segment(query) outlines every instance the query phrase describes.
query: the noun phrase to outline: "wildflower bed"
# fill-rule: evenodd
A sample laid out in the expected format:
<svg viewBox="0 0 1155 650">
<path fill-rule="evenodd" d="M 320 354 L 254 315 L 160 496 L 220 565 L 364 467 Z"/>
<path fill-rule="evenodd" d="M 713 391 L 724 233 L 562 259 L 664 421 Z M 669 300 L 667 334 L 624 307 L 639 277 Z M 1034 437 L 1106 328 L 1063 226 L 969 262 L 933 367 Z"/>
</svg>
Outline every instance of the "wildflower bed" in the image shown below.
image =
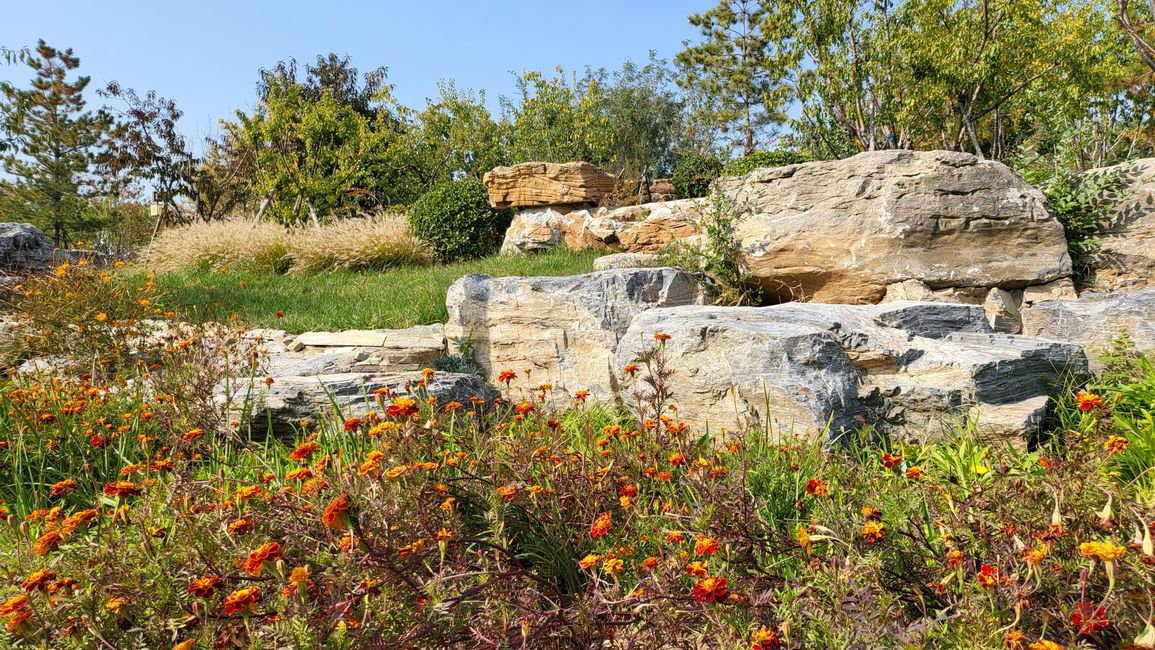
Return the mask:
<svg viewBox="0 0 1155 650">
<path fill-rule="evenodd" d="M 72 293 L 22 341 L 42 355 L 66 349 L 76 364 L 51 376 L 13 377 L 0 386 L 0 496 L 9 522 L 0 527 L 0 612 L 12 647 L 251 647 L 611 647 L 993 647 L 1026 648 L 1155 646 L 1150 618 L 1155 562 L 1148 432 L 1139 414 L 1151 409 L 1140 381 L 1116 392 L 1080 390 L 1057 403 L 1053 437 L 1036 451 L 996 445 L 968 431 L 938 444 L 865 443 L 825 449 L 817 431 L 774 439 L 756 425 L 707 437 L 681 423 L 666 397 L 677 377 L 662 370 L 662 340 L 640 361 L 620 371 L 630 408 L 589 403 L 584 393 L 563 410 L 549 406 L 529 370 L 509 369 L 495 378 L 507 388 L 505 401 L 436 403 L 422 389 L 432 372 L 415 373 L 409 393 L 366 395 L 373 411 L 360 417 L 335 417 L 289 444 L 250 437 L 248 424 L 216 401 L 212 387 L 226 378 L 256 375 L 261 355 L 232 333 L 146 327 L 164 319 L 163 298 L 153 286 L 121 287 L 89 269 L 68 269 L 27 290 Z M 49 322 L 61 310 L 70 310 L 71 329 Z"/>
</svg>

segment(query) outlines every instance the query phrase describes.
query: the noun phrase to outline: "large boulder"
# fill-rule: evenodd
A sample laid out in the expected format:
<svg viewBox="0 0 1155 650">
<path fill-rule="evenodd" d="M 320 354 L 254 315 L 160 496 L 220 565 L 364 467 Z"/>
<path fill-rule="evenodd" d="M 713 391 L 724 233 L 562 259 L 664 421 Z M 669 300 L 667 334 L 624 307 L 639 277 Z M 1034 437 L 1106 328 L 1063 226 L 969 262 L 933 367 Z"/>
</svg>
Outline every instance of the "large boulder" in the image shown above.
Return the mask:
<svg viewBox="0 0 1155 650">
<path fill-rule="evenodd" d="M 956 304 L 895 302 L 884 305 L 860 306 L 797 303 L 758 308 L 686 307 L 649 310 L 636 316 L 615 354 L 619 369 L 654 347 L 653 333 L 672 334 L 664 349 L 669 368 L 676 372 L 669 382 L 681 416 L 703 427 L 727 427 L 749 420 L 770 423 L 773 432 L 822 433 L 834 441 L 868 423 L 899 437 L 923 437 L 968 424 L 986 433 L 1021 441 L 1038 431 L 1049 395 L 1069 377 L 1085 376 L 1088 364 L 1078 346 L 992 332 L 982 307 Z"/>
<path fill-rule="evenodd" d="M 484 175 L 483 181 L 489 193 L 490 204 L 497 209 L 590 203 L 597 203 L 613 192 L 615 184 L 613 176 L 585 162 L 556 163 L 529 162 L 507 167 L 498 167 Z"/>
<path fill-rule="evenodd" d="M 584 388 L 606 393 L 613 373 L 613 354 L 620 338 L 637 314 L 658 307 L 699 304 L 704 300 L 692 275 L 675 268 L 613 270 L 568 277 L 514 277 L 494 278 L 471 274 L 456 281 L 447 292 L 448 321 L 444 333 L 447 338 L 465 337 L 472 341 L 475 360 L 493 377 L 507 368 L 524 375 L 526 369 L 532 370 L 531 381 L 535 384 L 550 384 L 559 390 L 572 392 Z"/>
<path fill-rule="evenodd" d="M 1155 275 L 1155 158 L 1147 158 L 1106 168 L 1091 170 L 1087 173 L 1119 173 L 1123 186 L 1114 194 L 1102 199 L 1117 202 L 1108 218 L 1094 263 L 1096 286 L 1108 289 L 1129 289 L 1153 286 L 1150 279 Z"/>
<path fill-rule="evenodd" d="M 1076 343 L 1084 347 L 1098 369 L 1102 352 L 1109 350 L 1116 339 L 1125 333 L 1139 350 L 1155 351 L 1155 288 L 1134 291 L 1098 293 L 1089 292 L 1074 300 L 1054 300 L 1039 302 L 1022 311 L 1023 334 Z"/>
<path fill-rule="evenodd" d="M 1072 268 L 1062 227 L 1046 208 L 1043 195 L 1001 163 L 982 160 L 968 154 L 941 151 L 919 152 L 896 150 L 862 153 L 846 159 L 756 170 L 747 176 L 720 178 L 716 186 L 738 207 L 747 211 L 736 227 L 743 263 L 768 294 L 781 300 L 803 299 L 831 303 L 879 303 L 889 285 L 917 279 L 933 290 L 957 287 L 1020 289 L 1070 276 Z"/>
<path fill-rule="evenodd" d="M 612 208 L 574 209 L 556 206 L 518 210 L 507 230 L 501 250 L 503 254 L 532 253 L 563 244 L 573 250 L 621 250 L 638 253 L 659 253 L 675 241 L 691 238 L 698 234 L 695 222 L 702 205 L 701 200 L 686 199 Z"/>
<path fill-rule="evenodd" d="M 38 227 L 28 223 L 0 223 L 0 270 L 19 273 L 44 271 L 55 263 L 55 250 L 52 243 Z"/>
</svg>

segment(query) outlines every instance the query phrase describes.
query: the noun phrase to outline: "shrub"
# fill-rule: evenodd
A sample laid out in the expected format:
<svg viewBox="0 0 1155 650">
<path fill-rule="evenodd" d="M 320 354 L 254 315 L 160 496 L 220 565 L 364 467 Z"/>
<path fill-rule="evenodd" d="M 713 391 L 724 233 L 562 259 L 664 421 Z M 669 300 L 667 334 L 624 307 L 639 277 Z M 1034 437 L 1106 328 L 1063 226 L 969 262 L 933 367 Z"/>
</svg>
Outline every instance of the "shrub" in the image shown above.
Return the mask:
<svg viewBox="0 0 1155 650">
<path fill-rule="evenodd" d="M 714 295 L 714 304 L 729 305 L 745 305 L 760 304 L 761 292 L 749 274 L 742 267 L 738 259 L 739 245 L 733 229 L 742 216 L 742 210 L 719 192 L 710 197 L 709 202 L 699 206 L 695 220 L 696 229 L 705 236 L 703 243 L 688 243 L 676 241 L 668 251 L 666 257 L 671 265 L 684 268 L 693 273 L 702 287 Z"/>
<path fill-rule="evenodd" d="M 712 156 L 688 156 L 683 158 L 675 165 L 671 178 L 677 199 L 705 197 L 709 192 L 711 183 L 720 175 L 722 168 L 721 162 Z"/>
<path fill-rule="evenodd" d="M 1092 261 L 1099 244 L 1099 235 L 1106 219 L 1119 202 L 1118 192 L 1126 182 L 1119 171 L 1105 171 L 1097 173 L 1064 174 L 1054 177 L 1041 187 L 1055 216 L 1064 227 L 1069 249 L 1077 279 L 1084 283 L 1090 274 Z"/>
<path fill-rule="evenodd" d="M 787 150 L 774 150 L 772 151 L 760 151 L 750 154 L 729 162 L 723 170 L 723 175 L 730 176 L 740 176 L 748 174 L 755 169 L 777 167 L 807 162 L 807 158 L 798 152 Z"/>
<path fill-rule="evenodd" d="M 495 210 L 489 206 L 487 190 L 479 180 L 466 180 L 442 183 L 423 195 L 409 210 L 409 221 L 415 234 L 428 244 L 442 261 L 451 261 L 485 256 L 496 250 L 513 215 L 507 210 Z"/>
</svg>

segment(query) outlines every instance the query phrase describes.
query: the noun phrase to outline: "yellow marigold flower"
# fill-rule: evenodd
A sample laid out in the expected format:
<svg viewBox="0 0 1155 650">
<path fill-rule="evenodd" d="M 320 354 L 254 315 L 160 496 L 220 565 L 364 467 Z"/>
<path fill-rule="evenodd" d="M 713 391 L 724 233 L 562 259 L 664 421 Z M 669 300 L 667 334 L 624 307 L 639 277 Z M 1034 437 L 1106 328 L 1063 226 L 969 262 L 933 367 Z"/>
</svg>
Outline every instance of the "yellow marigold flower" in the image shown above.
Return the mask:
<svg viewBox="0 0 1155 650">
<path fill-rule="evenodd" d="M 601 556 L 596 554 L 589 554 L 577 562 L 580 568 L 587 569 L 597 564 L 601 560 Z"/>
<path fill-rule="evenodd" d="M 614 558 L 606 560 L 603 566 L 603 570 L 610 575 L 616 575 L 620 573 L 624 570 L 624 562 L 620 559 Z"/>
<path fill-rule="evenodd" d="M 1114 455 L 1122 454 L 1127 448 L 1130 443 L 1130 440 L 1124 437 L 1116 435 L 1111 435 L 1103 446 L 1104 448 L 1109 454 Z"/>
<path fill-rule="evenodd" d="M 880 521 L 870 519 L 863 525 L 862 536 L 867 542 L 872 544 L 882 540 L 887 535 L 885 524 Z"/>
</svg>

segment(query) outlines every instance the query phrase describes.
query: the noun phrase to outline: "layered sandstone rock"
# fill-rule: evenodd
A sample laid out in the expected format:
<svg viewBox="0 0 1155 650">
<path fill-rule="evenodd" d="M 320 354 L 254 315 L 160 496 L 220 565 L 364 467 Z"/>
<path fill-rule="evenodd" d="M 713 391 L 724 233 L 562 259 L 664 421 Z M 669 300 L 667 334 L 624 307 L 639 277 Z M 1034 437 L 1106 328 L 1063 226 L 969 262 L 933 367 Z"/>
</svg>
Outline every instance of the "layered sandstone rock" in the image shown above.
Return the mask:
<svg viewBox="0 0 1155 650">
<path fill-rule="evenodd" d="M 933 290 L 955 287 L 1016 289 L 1050 282 L 1072 274 L 1063 229 L 1046 208 L 1042 194 L 1002 164 L 955 152 L 884 151 L 863 153 L 846 159 L 757 170 L 746 176 L 719 179 L 718 187 L 735 205 L 749 208 L 736 227 L 743 263 L 769 294 L 781 300 L 801 299 L 833 303 L 876 303 L 885 296 L 888 285 L 915 279 Z"/>
<path fill-rule="evenodd" d="M 586 162 L 554 163 L 528 162 L 508 167 L 498 167 L 484 175 L 484 183 L 489 193 L 490 204 L 497 209 L 588 203 L 597 203 L 614 191 L 614 177 Z"/>
<path fill-rule="evenodd" d="M 1097 368 L 1103 352 L 1109 350 L 1118 337 L 1126 335 L 1139 350 L 1155 351 L 1155 289 L 1099 293 L 1086 293 L 1078 299 L 1041 301 L 1026 308 L 1022 311 L 1023 333 L 1028 335 L 1073 342 L 1084 347 Z"/>
</svg>

